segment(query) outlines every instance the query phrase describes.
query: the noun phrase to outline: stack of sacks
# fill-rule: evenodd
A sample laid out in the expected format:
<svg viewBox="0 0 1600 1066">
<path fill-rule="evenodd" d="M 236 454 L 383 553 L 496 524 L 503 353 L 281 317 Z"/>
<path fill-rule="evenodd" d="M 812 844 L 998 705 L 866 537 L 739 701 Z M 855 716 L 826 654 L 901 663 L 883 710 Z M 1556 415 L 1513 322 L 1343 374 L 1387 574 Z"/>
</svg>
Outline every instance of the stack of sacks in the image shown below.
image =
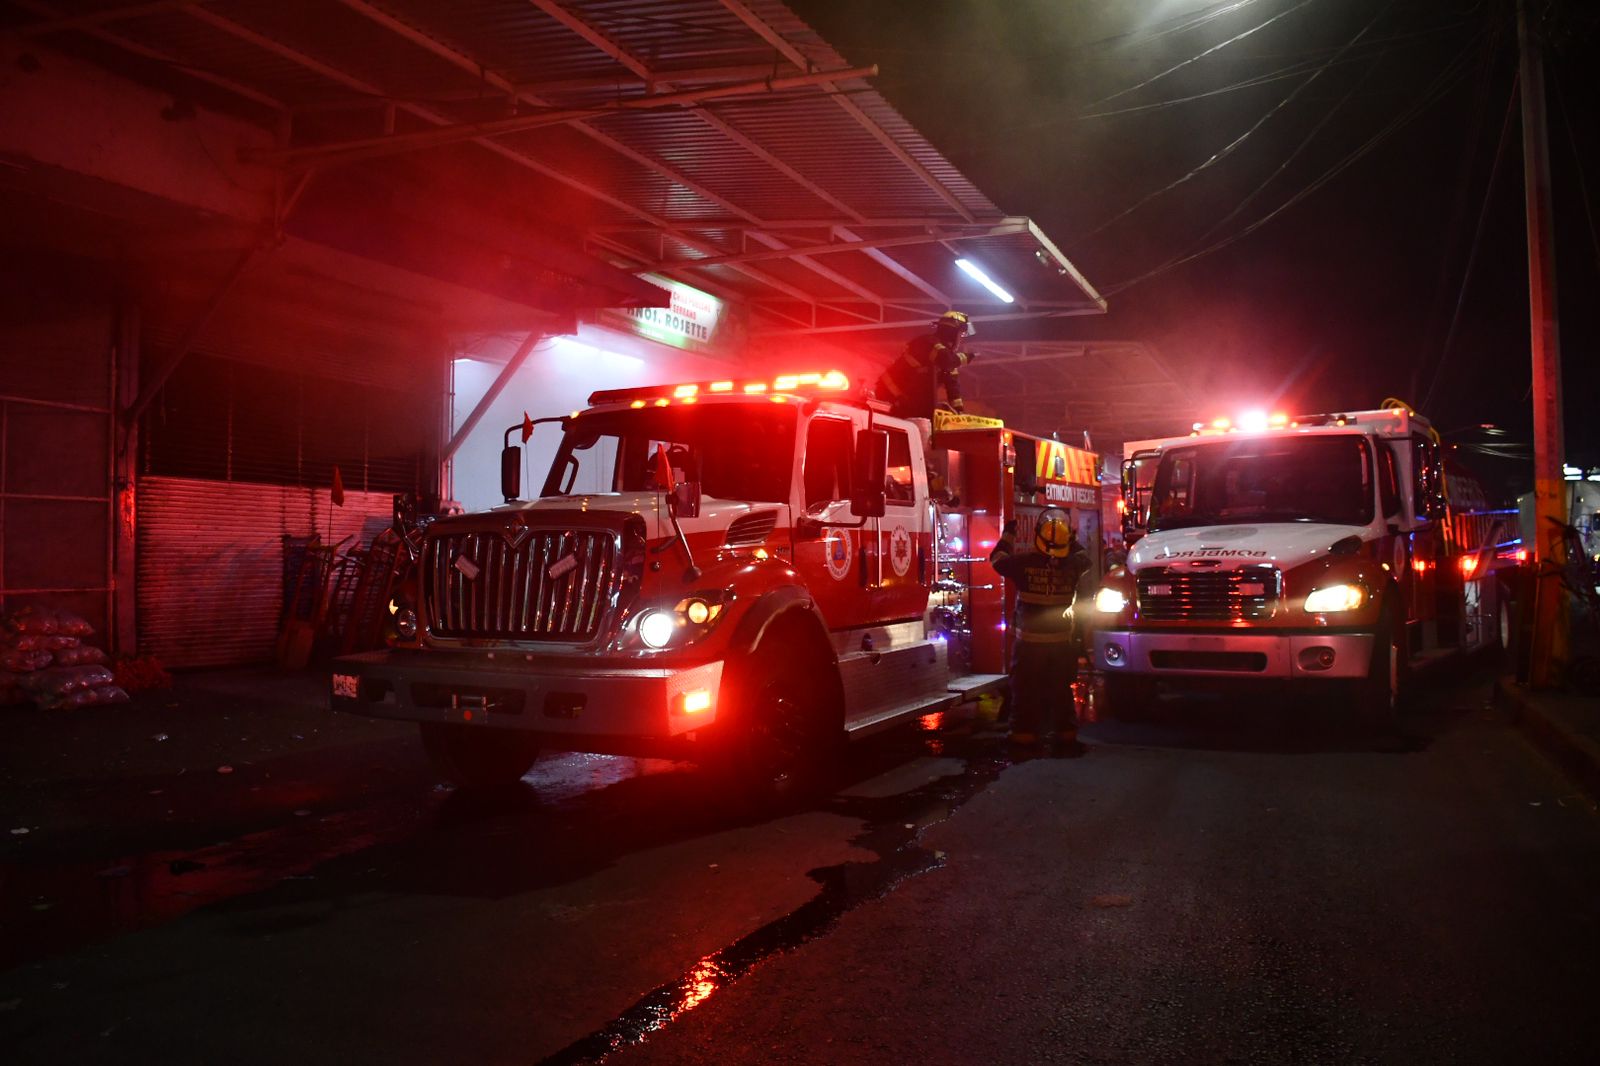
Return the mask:
<svg viewBox="0 0 1600 1066">
<path fill-rule="evenodd" d="M 28 606 L 10 613 L 0 625 L 0 705 L 31 700 L 48 709 L 126 702 L 127 692 L 115 685 L 113 675 L 106 667 L 107 657 L 101 649 L 82 643 L 94 630 L 84 619 L 69 612 L 53 608 Z"/>
</svg>

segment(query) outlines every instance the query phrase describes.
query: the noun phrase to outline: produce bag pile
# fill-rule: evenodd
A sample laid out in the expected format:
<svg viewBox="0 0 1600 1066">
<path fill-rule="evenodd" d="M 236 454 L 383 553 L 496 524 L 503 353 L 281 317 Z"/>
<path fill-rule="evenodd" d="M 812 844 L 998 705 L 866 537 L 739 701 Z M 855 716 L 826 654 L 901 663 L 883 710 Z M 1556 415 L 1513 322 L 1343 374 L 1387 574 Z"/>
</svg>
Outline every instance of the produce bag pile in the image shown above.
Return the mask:
<svg viewBox="0 0 1600 1066">
<path fill-rule="evenodd" d="M 94 631 L 88 622 L 73 613 L 55 608 L 29 605 L 8 613 L 0 622 L 0 705 L 32 702 L 45 709 L 60 709 L 128 702 L 127 691 L 116 684 L 104 650 L 84 642 Z"/>
</svg>

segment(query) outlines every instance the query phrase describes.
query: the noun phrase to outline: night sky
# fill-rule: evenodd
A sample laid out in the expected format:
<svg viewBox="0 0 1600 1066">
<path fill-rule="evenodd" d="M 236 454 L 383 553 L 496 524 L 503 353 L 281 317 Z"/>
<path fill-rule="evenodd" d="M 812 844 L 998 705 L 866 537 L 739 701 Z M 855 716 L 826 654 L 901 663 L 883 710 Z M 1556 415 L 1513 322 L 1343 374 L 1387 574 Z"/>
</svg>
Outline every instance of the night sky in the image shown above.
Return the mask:
<svg viewBox="0 0 1600 1066">
<path fill-rule="evenodd" d="M 881 65 L 875 86 L 1006 212 L 1032 215 L 1111 302 L 1111 315 L 1031 326 L 1052 336 L 1133 338 L 1154 342 L 1219 414 L 1264 404 L 1294 412 L 1369 407 L 1392 395 L 1412 402 L 1463 448 L 1530 441 L 1528 312 L 1513 0 L 1230 0 L 1093 0 L 874 0 L 870 3 L 792 0 L 792 6 L 852 62 Z M 1567 0 L 1545 12 L 1553 47 L 1547 72 L 1569 458 L 1600 465 L 1600 436 L 1592 418 L 1600 327 L 1600 243 L 1592 211 L 1600 215 L 1600 129 L 1589 83 L 1600 37 L 1600 4 Z M 1482 422 L 1505 428 L 1503 436 L 1476 432 Z"/>
</svg>

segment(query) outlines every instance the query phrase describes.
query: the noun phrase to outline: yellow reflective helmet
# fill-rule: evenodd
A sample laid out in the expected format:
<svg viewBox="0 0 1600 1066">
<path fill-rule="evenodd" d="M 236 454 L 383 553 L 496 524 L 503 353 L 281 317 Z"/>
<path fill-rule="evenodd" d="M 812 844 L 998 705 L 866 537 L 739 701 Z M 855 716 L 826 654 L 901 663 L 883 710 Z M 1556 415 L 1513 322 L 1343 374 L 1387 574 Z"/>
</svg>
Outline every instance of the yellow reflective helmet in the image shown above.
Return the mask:
<svg viewBox="0 0 1600 1066">
<path fill-rule="evenodd" d="M 1034 543 L 1037 550 L 1054 558 L 1064 558 L 1069 554 L 1073 535 L 1073 530 L 1066 514 L 1058 508 L 1050 507 L 1041 512 L 1035 528 Z"/>
<path fill-rule="evenodd" d="M 934 324 L 937 329 L 948 329 L 969 335 L 975 334 L 975 330 L 967 313 L 955 310 L 948 310 L 937 319 Z"/>
</svg>

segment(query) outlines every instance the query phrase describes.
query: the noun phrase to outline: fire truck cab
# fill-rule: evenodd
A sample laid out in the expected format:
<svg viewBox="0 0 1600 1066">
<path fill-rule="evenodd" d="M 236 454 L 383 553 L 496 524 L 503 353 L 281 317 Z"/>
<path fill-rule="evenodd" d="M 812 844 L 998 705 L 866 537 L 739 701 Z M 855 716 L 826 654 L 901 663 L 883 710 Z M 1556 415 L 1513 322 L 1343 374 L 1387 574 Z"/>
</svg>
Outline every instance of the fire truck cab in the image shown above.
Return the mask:
<svg viewBox="0 0 1600 1066">
<path fill-rule="evenodd" d="M 1221 420 L 1182 436 L 1130 444 L 1123 470 L 1124 508 L 1130 545 L 1126 566 L 1111 570 L 1096 596 L 1093 657 L 1111 714 L 1136 712 L 1155 696 L 1157 682 L 1180 690 L 1223 681 L 1278 679 L 1321 693 L 1343 686 L 1357 708 L 1377 720 L 1394 714 L 1410 670 L 1431 658 L 1501 644 L 1510 630 L 1511 615 L 1500 577 L 1516 544 L 1508 511 L 1489 511 L 1464 477 L 1447 471 L 1439 440 L 1427 421 L 1401 405 L 1380 410 L 1268 419 L 1240 428 Z"/>
<path fill-rule="evenodd" d="M 389 650 L 339 659 L 332 678 L 332 704 L 338 710 L 420 722 L 424 744 L 443 776 L 468 787 L 511 783 L 528 770 L 540 748 L 683 757 L 723 764 L 780 793 L 813 774 L 842 739 L 935 713 L 1002 682 L 999 652 L 969 647 L 970 596 L 1000 598 L 998 583 L 957 581 L 947 524 L 969 516 L 939 468 L 931 491 L 927 423 L 895 418 L 836 372 L 598 392 L 585 410 L 556 420 L 562 443 L 534 499 L 521 499 L 521 454 L 509 428 L 502 466 L 504 505 L 487 512 L 438 519 L 425 531 L 413 577 L 395 608 L 397 636 Z M 995 483 L 987 498 L 998 522 L 1016 453 L 995 420 L 978 420 L 988 427 L 969 439 L 965 481 Z M 963 649 L 952 670 L 951 640 Z"/>
</svg>

